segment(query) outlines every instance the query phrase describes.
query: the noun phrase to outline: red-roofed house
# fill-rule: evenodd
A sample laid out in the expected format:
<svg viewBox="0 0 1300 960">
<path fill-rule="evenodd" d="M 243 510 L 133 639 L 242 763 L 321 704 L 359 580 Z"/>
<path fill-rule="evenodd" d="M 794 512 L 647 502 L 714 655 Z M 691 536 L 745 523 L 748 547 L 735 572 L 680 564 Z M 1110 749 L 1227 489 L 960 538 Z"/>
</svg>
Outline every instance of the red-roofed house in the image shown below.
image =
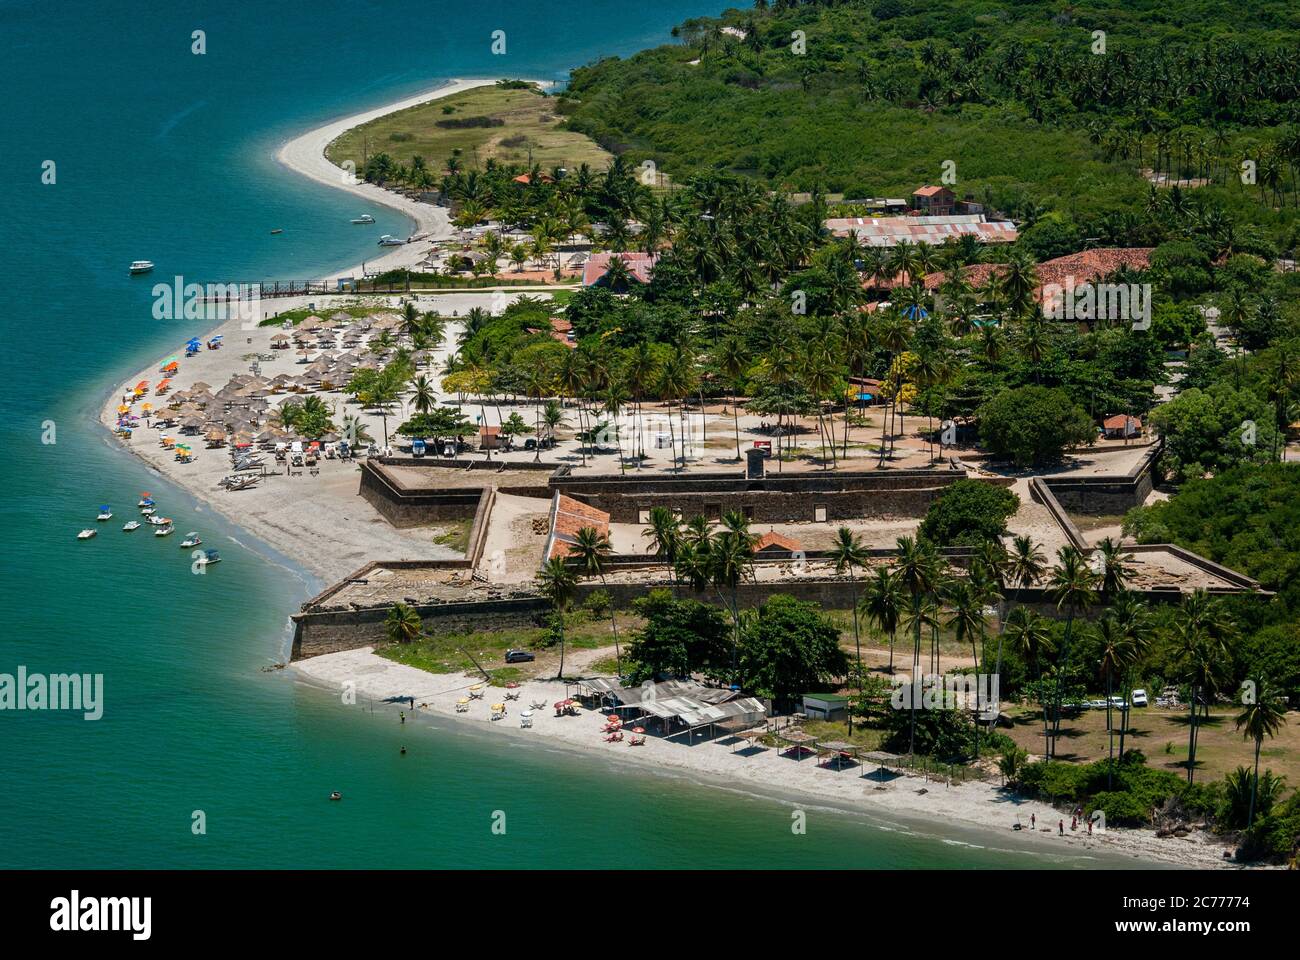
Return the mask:
<svg viewBox="0 0 1300 960">
<path fill-rule="evenodd" d="M 1115 415 L 1105 419 L 1102 424 L 1104 435 L 1108 438 L 1116 439 L 1133 437 L 1141 434 L 1143 426 L 1140 418 L 1126 415 Z"/>
<path fill-rule="evenodd" d="M 946 187 L 926 185 L 913 192 L 912 196 L 915 209 L 922 215 L 946 216 L 954 213 L 956 200 L 954 193 Z"/>
<path fill-rule="evenodd" d="M 1043 286 L 1054 285 L 1059 287 L 1076 286 L 1103 279 L 1123 269 L 1144 270 L 1150 267 L 1150 257 L 1154 248 L 1096 248 L 1046 261 L 1037 265 L 1036 271 L 1040 284 L 1034 296 L 1041 297 Z M 963 276 L 972 287 L 980 287 L 994 274 L 1001 274 L 1006 268 L 1001 264 L 978 264 L 962 267 Z M 941 287 L 947 278 L 945 272 L 936 272 L 925 275 L 924 286 L 931 290 Z"/>
<path fill-rule="evenodd" d="M 608 536 L 610 515 L 572 498 L 556 492 L 553 498 L 550 515 L 550 530 L 543 559 L 564 558 L 570 556 L 572 545 L 576 543 L 578 531 L 585 527 L 591 527 L 604 536 Z"/>
<path fill-rule="evenodd" d="M 800 542 L 794 539 L 772 531 L 768 531 L 760 536 L 755 544 L 754 551 L 755 556 L 764 558 L 781 557 L 786 557 L 803 552 L 804 548 Z"/>
<path fill-rule="evenodd" d="M 636 281 L 646 285 L 650 282 L 657 257 L 637 252 L 624 252 L 622 253 L 595 253 L 584 263 L 582 282 L 583 287 L 599 285 L 607 273 L 611 260 L 616 257 L 622 259 L 626 265 L 629 273 Z"/>
</svg>

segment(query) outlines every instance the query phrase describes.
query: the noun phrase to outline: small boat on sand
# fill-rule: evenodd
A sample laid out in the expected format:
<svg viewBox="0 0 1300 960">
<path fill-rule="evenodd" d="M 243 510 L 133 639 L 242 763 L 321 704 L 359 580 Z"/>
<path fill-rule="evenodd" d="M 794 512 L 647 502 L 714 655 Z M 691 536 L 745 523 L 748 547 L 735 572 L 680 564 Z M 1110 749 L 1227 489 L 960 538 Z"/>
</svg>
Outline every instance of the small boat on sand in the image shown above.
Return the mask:
<svg viewBox="0 0 1300 960">
<path fill-rule="evenodd" d="M 189 532 L 180 544 L 181 548 L 185 548 L 194 547 L 200 545 L 202 541 L 197 532 Z"/>
<path fill-rule="evenodd" d="M 351 220 L 351 224 L 372 224 L 376 222 L 372 215 L 366 214 Z"/>
<path fill-rule="evenodd" d="M 133 520 L 125 524 L 123 527 L 123 532 L 130 532 L 138 529 L 141 525 L 139 521 Z"/>
<path fill-rule="evenodd" d="M 169 524 L 164 526 L 160 526 L 155 532 L 155 537 L 162 537 L 170 535 L 174 532 L 174 528 Z"/>
<path fill-rule="evenodd" d="M 378 245 L 383 246 L 398 246 L 402 245 L 406 242 L 390 235 L 384 235 L 378 240 Z"/>
<path fill-rule="evenodd" d="M 130 263 L 129 272 L 132 274 L 141 274 L 151 272 L 154 268 L 155 264 L 151 261 L 145 260 L 137 260 Z"/>
<path fill-rule="evenodd" d="M 97 531 L 91 527 L 80 531 L 77 536 L 77 539 L 82 540 L 90 539 L 97 535 Z"/>
<path fill-rule="evenodd" d="M 113 515 L 109 506 L 107 505 L 101 505 L 98 512 L 97 520 L 101 522 L 111 520 Z"/>
</svg>

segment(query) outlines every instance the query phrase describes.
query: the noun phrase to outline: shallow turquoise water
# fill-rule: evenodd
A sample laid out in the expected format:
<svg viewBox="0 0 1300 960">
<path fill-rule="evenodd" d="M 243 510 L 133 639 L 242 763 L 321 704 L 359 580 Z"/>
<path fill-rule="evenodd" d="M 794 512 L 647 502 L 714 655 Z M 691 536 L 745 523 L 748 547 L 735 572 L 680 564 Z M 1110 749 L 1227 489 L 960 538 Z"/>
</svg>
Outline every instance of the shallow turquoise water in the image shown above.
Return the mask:
<svg viewBox="0 0 1300 960">
<path fill-rule="evenodd" d="M 0 229 L 9 263 L 8 283 L 0 284 L 1 449 L 0 670 L 104 673 L 107 705 L 98 723 L 65 713 L 0 713 L 0 867 L 201 866 L 647 866 L 1067 866 L 1085 863 L 961 845 L 987 836 L 927 838 L 852 816 L 814 810 L 807 836 L 791 835 L 788 807 L 463 730 L 447 722 L 399 728 L 393 711 L 368 712 L 259 668 L 282 658 L 287 614 L 317 586 L 115 448 L 93 421 L 94 410 L 118 379 L 202 330 L 150 318 L 149 282 L 127 277 L 125 265 L 138 257 L 158 261 L 158 275 L 210 279 L 310 278 L 357 261 L 371 248 L 346 221 L 368 205 L 286 173 L 272 159 L 278 142 L 319 122 L 429 87 L 441 77 L 492 75 L 563 78 L 572 64 L 666 40 L 671 24 L 722 8 L 720 2 L 585 2 L 583 15 L 564 18 L 553 2 L 156 4 L 90 2 L 68 7 L 0 0 L 0 84 L 6 145 Z M 183 529 L 200 528 L 227 560 L 204 577 L 193 576 L 175 543 L 110 531 L 83 545 L 72 538 L 103 502 L 129 515 L 140 490 L 150 489 Z M 405 218 L 373 206 L 378 232 L 403 233 Z M 507 58 L 488 53 L 494 29 L 507 30 Z M 194 29 L 207 31 L 207 55 L 189 52 Z M 508 815 L 504 837 L 489 830 L 496 809 Z M 58 164 L 55 185 L 39 181 L 45 160 Z M 206 813 L 207 835 L 190 832 L 195 810 Z"/>
</svg>

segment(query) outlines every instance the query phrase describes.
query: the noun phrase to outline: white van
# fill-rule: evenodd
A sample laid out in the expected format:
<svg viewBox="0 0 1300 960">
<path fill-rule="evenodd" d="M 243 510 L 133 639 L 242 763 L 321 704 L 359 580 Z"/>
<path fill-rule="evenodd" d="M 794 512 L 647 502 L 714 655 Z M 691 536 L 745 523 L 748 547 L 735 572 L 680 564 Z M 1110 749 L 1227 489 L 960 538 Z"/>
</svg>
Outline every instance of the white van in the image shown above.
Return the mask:
<svg viewBox="0 0 1300 960">
<path fill-rule="evenodd" d="M 1131 694 L 1131 704 L 1135 707 L 1144 707 L 1148 706 L 1148 695 L 1145 689 L 1134 689 Z"/>
</svg>

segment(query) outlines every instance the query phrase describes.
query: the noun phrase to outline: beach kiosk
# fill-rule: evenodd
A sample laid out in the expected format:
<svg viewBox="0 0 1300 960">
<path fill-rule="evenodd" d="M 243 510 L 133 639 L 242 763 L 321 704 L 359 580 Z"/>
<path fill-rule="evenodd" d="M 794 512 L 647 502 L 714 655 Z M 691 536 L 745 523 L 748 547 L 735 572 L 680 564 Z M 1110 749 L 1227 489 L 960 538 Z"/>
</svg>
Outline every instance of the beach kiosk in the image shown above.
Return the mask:
<svg viewBox="0 0 1300 960">
<path fill-rule="evenodd" d="M 847 696 L 832 694 L 808 693 L 803 695 L 801 712 L 810 719 L 828 721 L 846 720 L 849 700 Z"/>
</svg>

